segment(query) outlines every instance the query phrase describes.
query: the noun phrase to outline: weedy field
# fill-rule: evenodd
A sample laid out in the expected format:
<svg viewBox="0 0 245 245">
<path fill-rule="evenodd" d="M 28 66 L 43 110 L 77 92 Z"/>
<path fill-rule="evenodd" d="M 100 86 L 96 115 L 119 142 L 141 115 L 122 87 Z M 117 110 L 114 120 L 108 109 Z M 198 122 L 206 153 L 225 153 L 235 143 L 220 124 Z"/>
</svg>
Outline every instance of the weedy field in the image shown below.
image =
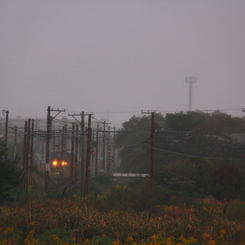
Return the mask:
<svg viewBox="0 0 245 245">
<path fill-rule="evenodd" d="M 238 200 L 227 202 L 218 201 L 212 198 L 208 198 L 197 201 L 192 205 L 185 205 L 157 206 L 155 213 L 147 212 L 124 211 L 120 208 L 107 209 L 104 212 L 100 205 L 106 197 L 97 195 L 89 196 L 85 199 L 74 197 L 74 200 L 44 200 L 42 201 L 34 200 L 22 206 L 0 206 L 0 244 L 91 244 L 112 244 L 116 245 L 125 244 L 151 244 L 180 245 L 191 244 L 204 245 L 226 244 L 228 245 L 245 244 L 245 203 Z"/>
</svg>

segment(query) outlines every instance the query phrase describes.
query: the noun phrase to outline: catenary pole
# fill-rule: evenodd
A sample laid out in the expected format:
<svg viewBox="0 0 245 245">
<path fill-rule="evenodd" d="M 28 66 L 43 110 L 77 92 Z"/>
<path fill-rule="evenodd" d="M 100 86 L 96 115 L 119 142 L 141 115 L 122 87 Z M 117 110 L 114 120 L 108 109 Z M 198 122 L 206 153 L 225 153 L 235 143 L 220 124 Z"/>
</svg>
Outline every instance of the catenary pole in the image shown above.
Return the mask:
<svg viewBox="0 0 245 245">
<path fill-rule="evenodd" d="M 75 151 L 74 166 L 74 184 L 75 192 L 77 195 L 77 177 L 78 161 L 78 142 L 79 130 L 79 126 L 77 123 L 76 128 L 75 143 Z"/>
<path fill-rule="evenodd" d="M 46 157 L 45 174 L 45 193 L 49 192 L 48 191 L 49 185 L 49 166 L 50 168 L 49 163 L 50 165 L 49 160 L 49 155 L 50 153 L 49 154 L 50 147 L 49 145 L 50 143 L 51 120 L 50 110 L 51 112 L 50 106 L 48 106 L 47 111 L 47 125 L 46 142 Z"/>
<path fill-rule="evenodd" d="M 49 180 L 50 162 L 50 146 L 51 128 L 52 121 L 59 113 L 64 112 L 65 112 L 65 108 L 64 110 L 56 109 L 51 109 L 49 105 L 47 108 L 47 124 L 46 141 L 46 156 L 45 173 L 45 191 L 46 195 L 48 193 L 49 185 Z M 58 113 L 53 117 L 51 117 L 51 113 L 52 111 L 56 111 Z"/>
<path fill-rule="evenodd" d="M 7 110 L 2 110 L 2 115 L 4 112 L 6 116 L 5 119 L 5 133 L 4 137 L 5 143 L 5 149 L 7 149 L 8 145 L 8 123 L 9 111 Z M 5 162 L 7 159 L 7 154 L 5 154 Z"/>
<path fill-rule="evenodd" d="M 24 132 L 24 136 L 23 151 L 23 155 L 22 164 L 22 168 L 24 172 L 24 173 L 26 176 L 26 154 L 27 144 L 26 146 L 27 138 L 27 121 L 25 121 Z M 24 185 L 23 187 L 25 191 L 26 188 L 26 183 L 25 179 L 26 177 L 25 175 L 24 178 Z"/>
<path fill-rule="evenodd" d="M 153 183 L 154 179 L 154 149 L 155 133 L 154 135 L 155 131 L 155 112 L 145 111 L 146 112 L 142 111 L 140 112 L 143 114 L 151 114 L 151 133 L 150 140 L 151 138 L 150 145 L 150 175 L 151 183 Z"/>
<path fill-rule="evenodd" d="M 72 189 L 74 186 L 74 137 L 75 129 L 75 125 L 76 124 L 72 123 L 72 136 L 71 141 L 72 139 L 71 146 L 71 157 L 70 172 L 70 184 L 69 188 Z"/>
<path fill-rule="evenodd" d="M 92 132 L 91 127 L 91 118 L 92 114 L 89 114 L 88 119 L 88 127 L 87 146 L 86 163 L 85 173 L 85 177 L 84 192 L 84 198 L 88 193 L 88 189 L 90 170 L 90 165 L 91 153 L 90 149 L 91 145 Z"/>
<path fill-rule="evenodd" d="M 29 184 L 32 185 L 32 176 L 33 162 L 34 154 L 33 150 L 34 144 L 34 119 L 30 120 L 32 121 L 31 130 L 31 138 L 30 153 L 30 169 L 29 173 L 30 171 L 29 178 Z"/>
<path fill-rule="evenodd" d="M 96 144 L 95 159 L 95 176 L 97 176 L 98 172 L 98 153 L 99 149 L 98 146 L 98 142 L 99 128 L 99 123 L 97 124 L 96 135 Z"/>
</svg>

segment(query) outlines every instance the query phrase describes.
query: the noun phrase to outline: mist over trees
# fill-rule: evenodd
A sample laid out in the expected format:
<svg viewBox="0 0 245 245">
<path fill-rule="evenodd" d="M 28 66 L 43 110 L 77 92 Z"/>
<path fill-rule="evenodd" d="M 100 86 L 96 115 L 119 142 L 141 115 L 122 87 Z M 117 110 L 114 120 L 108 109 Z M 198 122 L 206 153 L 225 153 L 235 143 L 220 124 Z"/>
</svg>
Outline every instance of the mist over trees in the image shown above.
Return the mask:
<svg viewBox="0 0 245 245">
<path fill-rule="evenodd" d="M 242 118 L 236 118 L 217 111 L 211 114 L 197 111 L 186 112 L 170 113 L 165 115 L 154 113 L 154 187 L 155 195 L 160 203 L 173 202 L 185 202 L 192 199 L 199 198 L 203 198 L 210 195 L 218 199 L 232 199 L 236 198 L 245 199 L 245 166 L 244 162 L 245 156 L 245 142 L 244 138 L 245 126 L 245 120 Z M 150 174 L 151 135 L 151 115 L 144 115 L 141 117 L 134 116 L 127 121 L 123 123 L 122 127 L 116 134 L 115 146 L 119 149 L 120 158 L 119 165 L 117 165 L 117 172 Z M 100 180 L 94 181 L 92 177 L 90 191 L 95 191 L 102 195 L 109 185 L 102 185 Z M 59 188 L 59 184 L 67 184 L 64 182 L 69 180 L 69 175 L 66 179 L 51 172 L 52 178 L 52 186 Z M 9 179 L 14 179 L 13 186 L 18 184 L 20 180 L 18 176 Z M 43 179 L 43 173 L 40 169 L 36 171 L 39 176 L 38 180 Z M 4 180 L 6 170 L 3 165 L 1 172 Z M 9 145 L 9 153 L 14 151 L 13 146 Z M 16 159 L 11 161 L 9 167 L 13 166 L 12 163 L 16 164 Z M 42 192 L 44 184 L 40 184 Z M 104 177 L 103 181 L 107 181 Z M 136 187 L 132 189 L 140 189 Z M 151 196 L 153 192 L 151 189 Z"/>
<path fill-rule="evenodd" d="M 168 201 L 174 197 L 178 199 L 202 198 L 211 195 L 219 199 L 245 198 L 245 166 L 244 162 L 245 152 L 245 139 L 241 142 L 237 140 L 233 135 L 245 133 L 245 123 L 244 119 L 238 118 L 234 118 L 224 113 L 217 112 L 210 114 L 196 111 L 198 112 L 181 112 L 173 114 L 167 114 L 164 116 L 160 114 L 155 114 L 155 130 L 154 135 L 155 139 L 154 150 L 155 154 L 154 171 L 155 184 L 161 189 L 162 201 Z M 134 117 L 125 122 L 117 137 L 118 144 L 121 144 L 121 172 L 149 173 L 150 151 L 149 137 L 150 137 L 151 120 L 150 116 Z"/>
<path fill-rule="evenodd" d="M 239 158 L 244 157 L 243 150 L 244 144 L 238 141 L 233 135 L 245 132 L 245 123 L 244 119 L 238 118 L 234 118 L 224 113 L 216 113 L 210 114 L 196 111 L 198 112 L 182 112 L 171 114 L 167 114 L 164 116 L 160 114 L 156 114 L 155 125 L 155 165 L 160 166 L 176 159 L 205 158 L 215 157 L 224 159 L 235 158 Z M 150 131 L 151 125 L 150 116 L 146 116 L 138 117 L 134 116 L 128 121 L 123 123 L 122 127 L 117 136 L 117 143 L 122 147 L 121 152 L 121 158 L 122 170 L 129 172 L 130 170 L 143 172 L 148 170 L 147 166 L 149 161 L 149 152 L 150 148 L 149 143 Z"/>
</svg>

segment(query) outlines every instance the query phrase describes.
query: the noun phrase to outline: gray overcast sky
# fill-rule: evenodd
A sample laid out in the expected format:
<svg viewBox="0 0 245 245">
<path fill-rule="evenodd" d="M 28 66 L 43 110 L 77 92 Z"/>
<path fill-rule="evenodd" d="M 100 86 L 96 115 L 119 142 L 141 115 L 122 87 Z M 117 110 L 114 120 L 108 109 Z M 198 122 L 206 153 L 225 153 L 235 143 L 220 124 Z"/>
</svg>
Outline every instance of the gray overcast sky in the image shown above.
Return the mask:
<svg viewBox="0 0 245 245">
<path fill-rule="evenodd" d="M 193 87 L 192 109 L 207 110 L 219 109 L 236 116 L 245 116 L 241 111 L 245 104 L 245 0 L 239 0 L 128 0 L 80 0 L 24 1 L 0 0 L 0 85 L 0 104 L 2 110 L 9 110 L 11 117 L 46 118 L 47 107 L 66 109 L 65 116 L 69 113 L 94 112 L 94 116 L 99 119 L 109 119 L 112 125 L 119 126 L 133 115 L 141 115 L 140 110 L 160 110 L 164 113 L 170 111 L 188 111 L 188 84 L 184 82 L 186 77 L 194 76 L 199 80 Z"/>
</svg>

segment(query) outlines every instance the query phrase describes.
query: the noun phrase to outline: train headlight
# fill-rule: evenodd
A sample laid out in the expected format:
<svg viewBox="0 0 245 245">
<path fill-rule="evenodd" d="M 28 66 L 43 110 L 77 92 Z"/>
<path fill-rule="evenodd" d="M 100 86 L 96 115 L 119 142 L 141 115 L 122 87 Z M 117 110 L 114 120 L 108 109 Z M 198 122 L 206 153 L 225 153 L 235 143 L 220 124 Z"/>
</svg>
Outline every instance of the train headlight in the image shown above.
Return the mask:
<svg viewBox="0 0 245 245">
<path fill-rule="evenodd" d="M 58 163 L 55 159 L 52 163 L 55 168 L 58 164 Z"/>
<path fill-rule="evenodd" d="M 67 162 L 63 161 L 62 162 L 62 166 L 66 166 L 67 164 Z"/>
</svg>

